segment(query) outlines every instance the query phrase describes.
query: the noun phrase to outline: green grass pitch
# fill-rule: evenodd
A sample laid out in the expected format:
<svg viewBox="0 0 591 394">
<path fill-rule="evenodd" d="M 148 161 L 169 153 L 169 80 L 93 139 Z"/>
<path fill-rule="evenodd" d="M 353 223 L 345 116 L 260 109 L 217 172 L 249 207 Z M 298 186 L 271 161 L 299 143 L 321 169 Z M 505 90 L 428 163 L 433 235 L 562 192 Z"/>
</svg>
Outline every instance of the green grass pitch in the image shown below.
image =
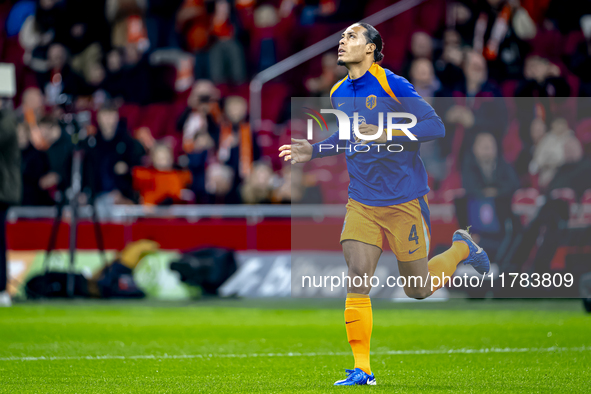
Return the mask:
<svg viewBox="0 0 591 394">
<path fill-rule="evenodd" d="M 344 369 L 353 366 L 343 322 L 343 303 L 323 300 L 249 301 L 229 300 L 177 304 L 134 302 L 51 302 L 18 304 L 12 308 L 0 309 L 0 393 L 141 393 L 328 392 L 357 391 L 400 393 L 452 392 L 457 393 L 522 393 L 589 392 L 591 388 L 591 315 L 585 314 L 579 300 L 535 301 L 452 301 L 444 303 L 399 304 L 376 300 L 374 304 L 374 325 L 372 341 L 372 367 L 378 383 L 373 387 L 332 387 L 333 382 L 344 377 Z"/>
</svg>

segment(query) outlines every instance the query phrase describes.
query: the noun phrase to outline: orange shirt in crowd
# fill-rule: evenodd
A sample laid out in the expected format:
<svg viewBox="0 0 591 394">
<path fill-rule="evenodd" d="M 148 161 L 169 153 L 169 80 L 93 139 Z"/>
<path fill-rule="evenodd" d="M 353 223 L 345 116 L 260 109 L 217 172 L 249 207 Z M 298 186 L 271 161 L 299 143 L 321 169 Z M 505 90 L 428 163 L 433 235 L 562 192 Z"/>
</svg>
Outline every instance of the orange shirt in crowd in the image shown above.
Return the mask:
<svg viewBox="0 0 591 394">
<path fill-rule="evenodd" d="M 139 167 L 134 167 L 132 174 L 134 188 L 140 193 L 143 204 L 156 205 L 169 198 L 176 202 L 182 202 L 181 195 L 181 191 L 189 186 L 193 180 L 190 171 L 173 170 L 169 171 L 160 171 L 153 168 Z"/>
</svg>

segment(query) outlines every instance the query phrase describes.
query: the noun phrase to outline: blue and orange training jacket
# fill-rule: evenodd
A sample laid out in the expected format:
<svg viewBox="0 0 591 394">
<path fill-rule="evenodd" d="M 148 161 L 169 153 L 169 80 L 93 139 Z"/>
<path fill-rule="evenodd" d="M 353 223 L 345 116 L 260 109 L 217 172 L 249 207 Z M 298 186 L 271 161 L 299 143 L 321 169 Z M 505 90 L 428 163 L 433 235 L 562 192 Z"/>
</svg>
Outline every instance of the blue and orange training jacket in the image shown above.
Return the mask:
<svg viewBox="0 0 591 394">
<path fill-rule="evenodd" d="M 388 144 L 399 144 L 403 146 L 402 152 L 389 151 L 383 146 L 379 147 L 373 142 L 367 142 L 371 149 L 357 149 L 353 130 L 349 141 L 340 141 L 338 130 L 322 142 L 313 144 L 313 159 L 345 153 L 350 181 L 348 192 L 350 198 L 369 206 L 388 206 L 408 202 L 429 193 L 427 174 L 419 154 L 420 143 L 444 137 L 445 129 L 443 123 L 432 107 L 418 95 L 413 86 L 405 79 L 374 63 L 364 75 L 356 79 L 352 79 L 348 76 L 333 86 L 330 95 L 333 108 L 343 111 L 350 117 L 353 127 L 353 113 L 358 112 L 360 121 L 378 126 L 379 113 L 383 113 L 384 133 L 386 128 L 388 112 L 407 112 L 416 116 L 417 124 L 409 130 L 418 140 L 412 141 L 399 130 L 394 131 L 392 139 Z M 333 149 L 327 149 L 327 145 L 333 145 Z M 319 144 L 325 144 L 321 149 Z"/>
</svg>

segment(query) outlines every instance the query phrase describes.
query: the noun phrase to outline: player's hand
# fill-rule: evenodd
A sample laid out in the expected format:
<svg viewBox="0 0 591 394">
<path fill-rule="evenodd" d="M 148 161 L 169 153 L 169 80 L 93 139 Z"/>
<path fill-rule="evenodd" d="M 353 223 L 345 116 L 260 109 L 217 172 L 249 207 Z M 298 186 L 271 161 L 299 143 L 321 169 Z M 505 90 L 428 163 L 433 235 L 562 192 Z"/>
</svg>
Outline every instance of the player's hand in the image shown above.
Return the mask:
<svg viewBox="0 0 591 394">
<path fill-rule="evenodd" d="M 362 123 L 364 124 L 359 125 L 359 134 L 365 135 L 372 136 L 376 134 L 378 130 L 378 126 L 369 124 Z M 383 128 L 382 133 L 378 139 L 370 141 L 368 140 L 363 140 L 357 137 L 355 142 L 365 144 L 369 142 L 382 143 L 386 143 L 387 139 L 387 134 Z"/>
<path fill-rule="evenodd" d="M 303 163 L 311 160 L 313 151 L 312 145 L 305 139 L 299 139 L 291 138 L 292 145 L 284 145 L 279 148 L 280 153 L 279 156 L 284 158 L 284 161 L 291 160 L 291 164 Z"/>
</svg>

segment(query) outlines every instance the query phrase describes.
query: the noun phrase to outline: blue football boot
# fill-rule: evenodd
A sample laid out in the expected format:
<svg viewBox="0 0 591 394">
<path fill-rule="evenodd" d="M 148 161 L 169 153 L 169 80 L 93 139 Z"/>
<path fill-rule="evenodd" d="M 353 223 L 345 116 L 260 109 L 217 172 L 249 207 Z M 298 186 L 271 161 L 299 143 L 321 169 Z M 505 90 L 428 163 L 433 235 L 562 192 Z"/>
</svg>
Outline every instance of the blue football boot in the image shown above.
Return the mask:
<svg viewBox="0 0 591 394">
<path fill-rule="evenodd" d="M 470 252 L 468 258 L 462 261 L 464 264 L 468 264 L 472 265 L 477 272 L 482 275 L 490 272 L 490 262 L 487 253 L 480 247 L 475 243 L 467 230 L 460 230 L 455 231 L 452 239 L 454 242 L 459 241 L 464 241 L 468 245 Z"/>
<path fill-rule="evenodd" d="M 335 386 L 342 386 L 365 385 L 376 385 L 376 381 L 373 373 L 369 375 L 359 368 L 356 368 L 352 370 L 348 369 L 346 370 L 347 378 L 343 380 L 340 380 L 334 383 Z"/>
</svg>

